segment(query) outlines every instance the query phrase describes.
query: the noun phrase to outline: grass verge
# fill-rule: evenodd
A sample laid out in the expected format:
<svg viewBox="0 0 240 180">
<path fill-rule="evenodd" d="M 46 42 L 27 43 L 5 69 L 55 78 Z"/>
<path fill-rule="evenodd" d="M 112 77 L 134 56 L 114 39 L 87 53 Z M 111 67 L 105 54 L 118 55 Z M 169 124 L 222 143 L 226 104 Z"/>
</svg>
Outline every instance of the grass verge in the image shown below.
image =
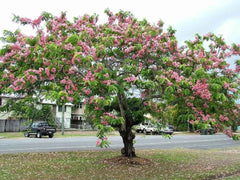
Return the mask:
<svg viewBox="0 0 240 180">
<path fill-rule="evenodd" d="M 65 137 L 71 137 L 88 136 L 96 136 L 97 132 L 98 131 L 65 131 L 63 136 L 61 132 L 61 131 L 58 130 L 54 135 L 54 138 Z M 24 138 L 24 133 L 22 132 L 2 132 L 4 133 L 0 133 L 0 139 L 3 138 Z M 107 134 L 109 135 L 108 136 L 120 135 L 119 134 L 118 132 L 112 132 Z"/>
<path fill-rule="evenodd" d="M 115 151 L 91 151 L 69 152 L 39 153 L 4 154 L 0 156 L 0 179 L 9 180 L 26 179 L 56 179 L 58 180 L 69 179 L 73 180 L 82 179 L 86 180 L 91 179 L 143 179 L 141 180 L 148 179 L 180 179 L 215 179 L 229 177 L 229 179 L 239 179 L 240 176 L 235 175 L 240 173 L 240 147 L 227 150 L 196 150 L 182 149 L 160 150 L 138 150 L 137 153 L 138 157 L 151 159 L 152 163 L 145 165 L 131 164 L 105 163 L 104 159 L 108 159 L 116 157 L 120 155 L 120 153 Z M 233 174 L 235 177 L 230 178 Z"/>
</svg>

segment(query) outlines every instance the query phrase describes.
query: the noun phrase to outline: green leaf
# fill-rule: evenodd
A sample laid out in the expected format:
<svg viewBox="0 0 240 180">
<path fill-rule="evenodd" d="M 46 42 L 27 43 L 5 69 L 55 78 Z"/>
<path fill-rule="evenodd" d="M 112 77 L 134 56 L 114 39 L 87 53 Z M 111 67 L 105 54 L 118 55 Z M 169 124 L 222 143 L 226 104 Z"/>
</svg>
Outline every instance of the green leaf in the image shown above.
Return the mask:
<svg viewBox="0 0 240 180">
<path fill-rule="evenodd" d="M 188 89 L 184 89 L 183 92 L 183 94 L 187 96 L 190 95 L 190 90 Z"/>
<path fill-rule="evenodd" d="M 222 88 L 222 86 L 216 83 L 212 83 L 211 85 L 210 83 L 210 88 L 211 86 L 212 90 L 216 92 L 216 91 L 220 91 Z"/>
<path fill-rule="evenodd" d="M 236 63 L 236 65 L 240 66 L 240 60 L 238 60 L 234 63 Z"/>
<path fill-rule="evenodd" d="M 159 78 L 159 82 L 161 85 L 164 84 L 165 80 L 164 78 Z"/>
<path fill-rule="evenodd" d="M 198 69 L 194 72 L 198 79 L 207 78 L 209 77 L 209 74 L 203 69 L 205 68 L 200 68 Z"/>
<path fill-rule="evenodd" d="M 165 90 L 165 94 L 172 94 L 174 91 L 172 87 L 170 86 L 168 86 Z"/>
<path fill-rule="evenodd" d="M 109 85 L 108 88 L 108 92 L 111 93 L 113 92 L 116 93 L 118 92 L 118 88 L 117 87 L 113 85 Z"/>
<path fill-rule="evenodd" d="M 76 34 L 74 34 L 70 36 L 66 39 L 66 43 L 70 43 L 74 46 L 77 45 L 79 38 L 80 37 Z"/>
</svg>

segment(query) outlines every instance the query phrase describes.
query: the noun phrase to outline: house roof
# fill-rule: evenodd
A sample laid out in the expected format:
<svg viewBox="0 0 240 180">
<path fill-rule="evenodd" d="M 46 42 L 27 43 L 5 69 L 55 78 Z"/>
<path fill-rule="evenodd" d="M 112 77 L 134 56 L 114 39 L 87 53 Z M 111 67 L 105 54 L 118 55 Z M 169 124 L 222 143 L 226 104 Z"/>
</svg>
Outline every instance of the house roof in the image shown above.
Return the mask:
<svg viewBox="0 0 240 180">
<path fill-rule="evenodd" d="M 18 93 L 18 95 L 11 93 L 13 94 L 0 94 L 0 97 L 11 98 L 23 98 L 24 96 L 23 95 L 19 95 Z"/>
<path fill-rule="evenodd" d="M 0 94 L 0 97 L 6 98 L 10 98 L 17 99 L 24 98 L 24 95 L 15 94 L 11 93 L 13 94 Z M 49 99 L 41 98 L 41 101 L 40 99 L 39 103 L 46 104 L 56 105 L 56 101 L 51 100 Z M 65 103 L 65 105 L 70 106 L 74 106 L 72 103 L 68 102 L 69 103 Z"/>
</svg>

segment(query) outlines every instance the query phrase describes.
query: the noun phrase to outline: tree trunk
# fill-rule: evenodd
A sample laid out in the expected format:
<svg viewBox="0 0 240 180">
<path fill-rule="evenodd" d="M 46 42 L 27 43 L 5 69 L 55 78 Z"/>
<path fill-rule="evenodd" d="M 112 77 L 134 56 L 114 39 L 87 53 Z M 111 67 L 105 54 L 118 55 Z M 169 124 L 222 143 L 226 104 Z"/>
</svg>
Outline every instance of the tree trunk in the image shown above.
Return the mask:
<svg viewBox="0 0 240 180">
<path fill-rule="evenodd" d="M 133 146 L 133 141 L 135 137 L 135 135 L 132 131 L 130 127 L 127 128 L 123 130 L 121 128 L 119 131 L 121 136 L 123 140 L 124 146 L 121 150 L 122 156 L 128 157 L 129 158 L 136 157 L 135 150 L 135 148 Z"/>
<path fill-rule="evenodd" d="M 134 147 L 133 146 L 133 140 L 135 137 L 135 136 L 132 131 L 132 117 L 127 117 L 125 113 L 126 110 L 128 110 L 127 100 L 126 99 L 124 95 L 125 94 L 122 94 L 118 93 L 118 101 L 119 107 L 121 114 L 125 121 L 121 126 L 119 129 L 119 132 L 123 140 L 124 147 L 121 150 L 122 155 L 126 157 L 131 158 L 136 156 Z"/>
</svg>

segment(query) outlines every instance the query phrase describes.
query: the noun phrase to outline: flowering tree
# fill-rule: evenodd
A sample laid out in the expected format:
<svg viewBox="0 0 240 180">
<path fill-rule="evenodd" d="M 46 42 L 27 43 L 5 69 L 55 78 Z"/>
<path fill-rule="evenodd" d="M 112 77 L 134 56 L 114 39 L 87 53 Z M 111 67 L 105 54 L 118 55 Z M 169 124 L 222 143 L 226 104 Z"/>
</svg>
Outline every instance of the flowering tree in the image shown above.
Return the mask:
<svg viewBox="0 0 240 180">
<path fill-rule="evenodd" d="M 163 33 L 163 22 L 159 21 L 156 26 L 151 24 L 146 20 L 139 21 L 131 13 L 122 11 L 114 14 L 107 9 L 105 12 L 108 16 L 108 21 L 103 24 L 98 24 L 98 15 L 91 16 L 87 15 L 77 18 L 72 22 L 66 19 L 66 14 L 62 13 L 60 17 L 56 17 L 48 13 L 44 13 L 38 18 L 34 20 L 15 16 L 14 20 L 23 24 L 30 24 L 36 31 L 36 36 L 27 36 L 18 31 L 13 32 L 5 31 L 3 40 L 7 42 L 6 46 L 1 49 L 0 65 L 1 71 L 0 87 L 1 93 L 20 93 L 30 95 L 43 95 L 47 98 L 55 99 L 60 103 L 70 102 L 79 103 L 83 98 L 90 112 L 94 112 L 93 119 L 96 126 L 99 130 L 97 144 L 102 147 L 109 145 L 105 133 L 117 128 L 123 140 L 124 147 L 121 151 L 124 156 L 131 157 L 135 156 L 133 141 L 135 136 L 132 130 L 132 126 L 144 120 L 144 114 L 149 113 L 155 116 L 159 116 L 168 107 L 176 105 L 182 114 L 186 114 L 192 124 L 199 121 L 206 123 L 211 123 L 217 128 L 222 129 L 234 122 L 237 109 L 235 100 L 239 98 L 239 82 L 240 61 L 236 61 L 236 70 L 230 69 L 226 59 L 231 56 L 240 54 L 240 45 L 227 46 L 222 38 L 210 33 L 202 37 L 197 35 L 195 41 L 186 41 L 186 46 L 178 47 L 175 31 L 170 28 Z"/>
</svg>

